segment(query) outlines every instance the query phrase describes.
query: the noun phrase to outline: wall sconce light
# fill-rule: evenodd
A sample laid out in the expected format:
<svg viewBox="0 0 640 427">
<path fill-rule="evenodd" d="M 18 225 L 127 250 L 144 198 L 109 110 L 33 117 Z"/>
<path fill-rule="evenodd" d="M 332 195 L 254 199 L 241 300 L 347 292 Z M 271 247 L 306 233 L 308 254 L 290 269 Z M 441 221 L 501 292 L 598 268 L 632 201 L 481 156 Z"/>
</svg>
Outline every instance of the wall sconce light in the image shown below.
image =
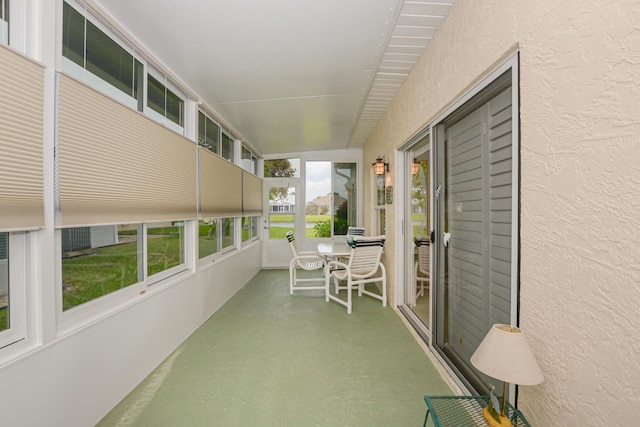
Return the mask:
<svg viewBox="0 0 640 427">
<path fill-rule="evenodd" d="M 417 175 L 419 171 L 419 164 L 417 160 L 418 159 L 414 159 L 412 167 L 412 173 L 413 175 Z"/>
<path fill-rule="evenodd" d="M 384 162 L 382 158 L 379 157 L 375 160 L 377 161 L 371 165 L 374 167 L 374 173 L 377 175 L 383 175 L 384 173 L 389 171 L 389 164 Z"/>
</svg>

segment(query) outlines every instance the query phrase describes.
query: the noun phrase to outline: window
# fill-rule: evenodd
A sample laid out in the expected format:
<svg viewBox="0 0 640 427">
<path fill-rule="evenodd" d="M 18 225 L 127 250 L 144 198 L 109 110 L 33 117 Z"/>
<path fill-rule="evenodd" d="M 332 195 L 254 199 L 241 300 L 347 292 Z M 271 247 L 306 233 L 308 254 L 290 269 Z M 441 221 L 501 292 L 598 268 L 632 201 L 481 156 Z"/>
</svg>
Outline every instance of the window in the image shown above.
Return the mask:
<svg viewBox="0 0 640 427">
<path fill-rule="evenodd" d="M 142 86 L 143 64 L 93 23 L 67 3 L 64 3 L 63 12 L 63 44 L 62 51 L 63 57 L 89 72 L 134 100 L 135 101 L 126 103 L 142 111 Z"/>
<path fill-rule="evenodd" d="M 183 221 L 142 224 L 128 224 L 65 228 L 61 230 L 62 263 L 62 290 L 63 312 L 132 285 L 144 282 L 149 277 L 148 284 L 157 282 L 186 268 L 185 247 L 185 227 Z M 142 266 L 146 253 L 147 270 Z M 146 240 L 142 237 L 146 233 Z"/>
<path fill-rule="evenodd" d="M 258 216 L 252 216 L 250 217 L 242 217 L 242 230 L 241 237 L 243 243 L 254 240 L 258 238 Z"/>
<path fill-rule="evenodd" d="M 375 219 L 376 230 L 379 235 L 385 235 L 385 213 L 386 215 L 385 206 L 385 174 L 379 175 L 374 173 L 374 178 L 376 182 L 375 189 L 376 187 L 376 198 L 375 196 L 376 203 L 375 210 L 376 214 Z"/>
<path fill-rule="evenodd" d="M 332 192 L 334 199 L 333 203 L 334 209 L 334 220 L 333 235 L 346 235 L 349 226 L 357 226 L 357 176 L 356 172 L 357 168 L 355 163 L 333 163 L 331 179 L 333 188 Z"/>
<path fill-rule="evenodd" d="M 160 222 L 150 223 L 146 225 L 147 262 L 147 273 L 148 277 L 155 276 L 153 282 L 160 280 L 178 272 L 186 268 L 185 245 L 185 223 L 181 221 L 174 221 L 172 222 Z"/>
<path fill-rule="evenodd" d="M 25 250 L 28 233 L 22 232 L 0 232 L 0 348 L 7 346 L 25 338 L 26 324 L 26 284 L 27 278 L 25 264 L 27 254 Z"/>
<path fill-rule="evenodd" d="M 235 241 L 235 223 L 234 218 L 222 218 L 222 250 L 234 247 Z"/>
<path fill-rule="evenodd" d="M 198 141 L 199 145 L 208 150 L 216 154 L 220 153 L 219 145 L 220 137 L 220 127 L 207 116 L 203 112 L 199 112 L 198 119 L 198 130 L 199 128 Z"/>
<path fill-rule="evenodd" d="M 223 131 L 222 136 L 221 157 L 231 162 L 234 162 L 234 140 Z"/>
<path fill-rule="evenodd" d="M 336 235 L 346 235 L 348 226 L 357 226 L 357 188 L 356 163 L 335 163 L 328 161 L 306 161 L 306 182 L 305 186 L 306 192 L 305 217 L 307 237 L 327 238 Z"/>
<path fill-rule="evenodd" d="M 9 283 L 8 248 L 8 232 L 4 232 L 0 234 L 0 332 L 4 331 L 10 327 L 9 319 Z"/>
<path fill-rule="evenodd" d="M 184 110 L 184 101 L 166 86 L 166 77 L 163 82 L 149 74 L 147 76 L 147 103 L 148 107 L 163 117 L 181 127 L 185 126 L 183 114 Z"/>
<path fill-rule="evenodd" d="M 300 158 L 291 158 L 289 159 L 273 159 L 264 161 L 264 178 L 278 178 L 283 177 L 300 178 Z"/>
<path fill-rule="evenodd" d="M 144 280 L 142 273 L 141 240 L 142 224 L 130 224 L 69 228 L 62 229 L 62 282 L 63 310 L 67 310 L 107 294 Z"/>
<path fill-rule="evenodd" d="M 241 167 L 245 170 L 254 174 L 257 174 L 257 157 L 249 149 L 242 145 L 242 154 Z"/>
<path fill-rule="evenodd" d="M 126 105 L 139 111 L 144 111 L 149 116 L 180 134 L 184 132 L 185 97 L 179 90 L 177 86 L 166 77 L 164 73 L 137 59 L 134 54 L 134 49 L 115 37 L 100 20 L 73 3 L 63 2 L 62 54 L 63 71 L 68 74 Z M 143 87 L 146 65 L 147 71 L 147 110 L 144 109 Z"/>
<path fill-rule="evenodd" d="M 9 0 L 0 0 L 0 44 L 9 45 Z"/>
<path fill-rule="evenodd" d="M 224 218 L 202 219 L 199 222 L 199 244 L 198 242 L 199 260 L 217 253 L 223 253 L 235 248 L 235 219 L 231 217 Z"/>
</svg>

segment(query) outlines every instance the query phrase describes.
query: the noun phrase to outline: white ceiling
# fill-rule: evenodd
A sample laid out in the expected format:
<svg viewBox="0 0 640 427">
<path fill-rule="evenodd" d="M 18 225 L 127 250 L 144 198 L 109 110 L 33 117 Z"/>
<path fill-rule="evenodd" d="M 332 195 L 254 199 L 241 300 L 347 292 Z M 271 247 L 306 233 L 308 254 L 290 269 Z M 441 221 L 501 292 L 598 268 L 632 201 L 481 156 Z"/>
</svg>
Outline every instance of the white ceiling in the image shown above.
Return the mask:
<svg viewBox="0 0 640 427">
<path fill-rule="evenodd" d="M 420 0 L 186 0 L 179 2 L 164 0 L 96 0 L 97 4 L 122 25 L 169 70 L 182 79 L 189 88 L 200 96 L 201 100 L 238 132 L 242 138 L 263 154 L 362 147 L 421 53 L 448 13 L 455 0 L 426 1 Z"/>
</svg>

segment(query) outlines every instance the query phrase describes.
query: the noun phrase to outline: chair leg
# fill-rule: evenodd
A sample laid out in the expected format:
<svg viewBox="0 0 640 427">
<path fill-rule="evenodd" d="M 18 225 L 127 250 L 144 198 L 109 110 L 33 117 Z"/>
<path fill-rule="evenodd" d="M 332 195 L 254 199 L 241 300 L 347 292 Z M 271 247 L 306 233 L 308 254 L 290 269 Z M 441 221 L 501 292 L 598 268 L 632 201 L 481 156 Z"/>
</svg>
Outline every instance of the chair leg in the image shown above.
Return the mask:
<svg viewBox="0 0 640 427">
<path fill-rule="evenodd" d="M 382 303 L 383 307 L 386 307 L 387 303 L 387 299 L 386 282 L 386 275 L 387 274 L 383 275 L 382 286 Z"/>
<path fill-rule="evenodd" d="M 347 293 L 348 291 L 347 298 L 347 313 L 350 314 L 352 313 L 352 282 L 349 278 L 348 280 L 347 287 Z"/>
<path fill-rule="evenodd" d="M 330 273 L 326 271 L 325 274 L 325 301 L 328 302 L 329 302 L 330 284 L 330 279 L 331 275 Z"/>
<path fill-rule="evenodd" d="M 294 290 L 295 276 L 295 269 L 293 269 L 290 265 L 289 273 L 290 271 L 290 294 L 292 295 Z"/>
</svg>

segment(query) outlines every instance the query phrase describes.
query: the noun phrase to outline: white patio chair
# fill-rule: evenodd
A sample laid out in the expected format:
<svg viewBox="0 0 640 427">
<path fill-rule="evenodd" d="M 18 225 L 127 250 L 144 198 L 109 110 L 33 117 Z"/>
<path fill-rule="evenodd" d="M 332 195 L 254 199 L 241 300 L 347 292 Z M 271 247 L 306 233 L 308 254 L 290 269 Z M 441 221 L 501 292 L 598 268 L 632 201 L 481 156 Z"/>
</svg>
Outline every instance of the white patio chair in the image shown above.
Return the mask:
<svg viewBox="0 0 640 427">
<path fill-rule="evenodd" d="M 421 239 L 416 239 L 415 242 L 418 251 L 417 255 L 417 259 L 415 262 L 414 275 L 416 282 L 416 299 L 421 296 L 424 296 L 425 289 L 429 290 L 430 276 L 429 270 L 430 256 L 430 242 L 426 237 Z"/>
<path fill-rule="evenodd" d="M 319 290 L 325 288 L 324 284 L 325 260 L 315 252 L 307 251 L 299 252 L 293 232 L 289 230 L 286 235 L 293 253 L 293 257 L 290 263 L 289 269 L 290 273 L 290 295 L 296 290 Z M 298 269 L 309 271 L 320 270 L 321 276 L 306 277 L 298 278 Z M 305 285 L 299 286 L 298 283 L 308 283 L 310 282 L 321 282 L 322 285 L 313 286 Z"/>
<path fill-rule="evenodd" d="M 348 314 L 352 312 L 352 289 L 357 286 L 358 296 L 367 295 L 382 301 L 383 307 L 387 304 L 386 283 L 386 273 L 384 265 L 380 261 L 386 236 L 361 237 L 354 237 L 351 255 L 347 264 L 338 260 L 329 261 L 326 268 L 331 272 L 325 276 L 325 293 L 326 301 L 333 300 L 345 306 Z M 347 284 L 343 288 L 347 290 L 346 301 L 330 293 L 330 280 L 332 276 L 336 287 L 339 281 L 346 280 Z M 381 294 L 366 290 L 366 284 L 381 282 Z"/>
</svg>

